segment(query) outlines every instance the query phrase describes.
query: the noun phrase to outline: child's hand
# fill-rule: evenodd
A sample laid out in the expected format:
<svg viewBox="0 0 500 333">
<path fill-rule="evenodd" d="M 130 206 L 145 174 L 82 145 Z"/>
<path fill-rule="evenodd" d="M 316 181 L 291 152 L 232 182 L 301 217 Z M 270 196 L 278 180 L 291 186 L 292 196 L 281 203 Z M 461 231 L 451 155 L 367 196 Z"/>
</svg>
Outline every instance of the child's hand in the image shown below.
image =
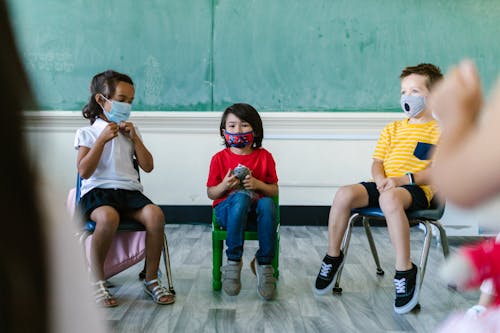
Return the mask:
<svg viewBox="0 0 500 333">
<path fill-rule="evenodd" d="M 403 185 L 403 183 L 401 183 L 399 177 L 388 177 L 376 183 L 377 184 L 377 188 L 379 192 L 383 192 L 393 188 L 395 188 L 401 185 Z"/>
<path fill-rule="evenodd" d="M 111 140 L 117 136 L 118 136 L 118 133 L 119 129 L 118 125 L 112 122 L 110 122 L 103 130 L 100 135 L 99 138 L 100 139 L 105 143 Z"/>
<path fill-rule="evenodd" d="M 230 191 L 239 185 L 240 183 L 239 179 L 232 173 L 232 169 L 228 169 L 228 171 L 223 180 L 222 183 L 226 191 Z"/>
<path fill-rule="evenodd" d="M 258 190 L 260 183 L 260 181 L 252 176 L 251 171 L 250 174 L 245 177 L 242 182 L 243 185 L 245 189 L 250 190 Z"/>
<path fill-rule="evenodd" d="M 135 130 L 135 128 L 132 122 L 120 122 L 119 127 L 120 131 L 130 138 L 133 142 L 137 136 Z"/>
<path fill-rule="evenodd" d="M 457 124 L 466 125 L 472 125 L 477 117 L 481 108 L 482 102 L 482 94 L 479 76 L 476 68 L 473 62 L 469 60 L 460 62 L 459 66 L 452 68 L 442 81 L 437 84 L 429 98 L 429 106 L 432 111 L 437 117 L 443 128 L 451 127 L 451 131 Z"/>
</svg>

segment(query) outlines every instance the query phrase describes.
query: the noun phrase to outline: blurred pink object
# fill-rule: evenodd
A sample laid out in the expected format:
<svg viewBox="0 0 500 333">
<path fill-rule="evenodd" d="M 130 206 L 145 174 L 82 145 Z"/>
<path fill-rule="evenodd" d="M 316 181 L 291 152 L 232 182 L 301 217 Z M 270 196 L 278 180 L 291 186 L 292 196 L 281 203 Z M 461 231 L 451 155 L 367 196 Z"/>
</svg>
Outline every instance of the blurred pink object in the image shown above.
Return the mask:
<svg viewBox="0 0 500 333">
<path fill-rule="evenodd" d="M 451 315 L 440 325 L 436 331 L 436 333 L 500 333 L 500 308 L 496 307 L 487 310 L 477 317 L 476 318 L 467 316 L 463 313 L 456 313 Z"/>
<path fill-rule="evenodd" d="M 488 239 L 490 240 L 483 241 L 475 245 L 461 247 L 458 254 L 462 256 L 470 263 L 472 270 L 473 268 L 472 276 L 463 287 L 469 289 L 479 287 L 483 281 L 490 279 L 496 291 L 500 290 L 500 243 L 497 243 L 495 239 Z M 492 304 L 496 306 L 500 305 L 500 293 L 496 293 Z"/>
<path fill-rule="evenodd" d="M 105 280 L 117 274 L 142 260 L 145 256 L 145 231 L 141 232 L 122 232 L 116 233 L 114 238 L 104 264 L 104 268 Z M 69 191 L 66 203 L 67 210 L 71 217 L 73 217 L 75 209 L 75 188 L 73 188 Z M 92 235 L 91 235 L 85 239 L 85 250 L 87 263 L 90 268 L 90 248 L 92 240 Z"/>
</svg>

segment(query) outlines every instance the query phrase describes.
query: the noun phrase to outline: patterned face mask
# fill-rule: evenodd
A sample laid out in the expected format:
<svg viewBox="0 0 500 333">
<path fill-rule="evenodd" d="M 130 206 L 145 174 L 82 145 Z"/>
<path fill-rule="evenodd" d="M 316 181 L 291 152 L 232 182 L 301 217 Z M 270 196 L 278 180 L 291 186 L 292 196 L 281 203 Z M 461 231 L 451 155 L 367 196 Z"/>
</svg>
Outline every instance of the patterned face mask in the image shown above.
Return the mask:
<svg viewBox="0 0 500 333">
<path fill-rule="evenodd" d="M 249 145 L 252 145 L 254 140 L 254 135 L 253 131 L 244 133 L 235 133 L 237 134 L 230 133 L 225 130 L 224 131 L 224 136 L 227 143 L 230 147 L 241 148 L 245 147 Z"/>
<path fill-rule="evenodd" d="M 426 102 L 426 100 L 425 96 L 415 95 L 401 95 L 400 103 L 402 108 L 406 115 L 410 118 L 417 116 L 418 114 L 424 110 Z"/>
<path fill-rule="evenodd" d="M 129 119 L 131 111 L 131 104 L 123 102 L 113 101 L 115 100 L 110 100 L 105 97 L 101 95 L 105 100 L 111 103 L 111 108 L 109 112 L 108 112 L 101 106 L 106 117 L 110 122 L 113 122 L 118 124 L 123 121 L 127 121 Z"/>
</svg>

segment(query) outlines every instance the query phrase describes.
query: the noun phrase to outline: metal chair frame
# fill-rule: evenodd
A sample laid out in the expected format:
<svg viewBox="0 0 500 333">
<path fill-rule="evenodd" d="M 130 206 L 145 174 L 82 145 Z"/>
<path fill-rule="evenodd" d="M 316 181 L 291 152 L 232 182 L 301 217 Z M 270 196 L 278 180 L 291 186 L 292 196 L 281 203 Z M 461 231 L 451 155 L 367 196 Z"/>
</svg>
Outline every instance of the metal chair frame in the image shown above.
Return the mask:
<svg viewBox="0 0 500 333">
<path fill-rule="evenodd" d="M 420 257 L 419 264 L 420 275 L 418 283 L 420 288 L 423 282 L 428 258 L 429 250 L 432 238 L 432 226 L 435 226 L 439 232 L 440 241 L 444 257 L 449 256 L 449 248 L 445 229 L 439 220 L 443 215 L 445 207 L 444 203 L 439 203 L 431 202 L 431 208 L 422 210 L 408 211 L 406 213 L 411 226 L 415 226 L 422 225 L 424 229 L 424 241 Z M 376 274 L 380 276 L 384 275 L 384 271 L 381 267 L 380 262 L 370 226 L 370 220 L 380 220 L 385 221 L 385 217 L 380 208 L 360 208 L 352 210 L 350 219 L 342 241 L 341 248 L 344 254 L 344 259 L 346 261 L 353 224 L 361 218 L 369 244 L 370 249 L 376 265 Z M 337 275 L 335 285 L 333 289 L 333 293 L 338 294 L 342 294 L 342 289 L 340 286 L 340 280 L 343 267 L 341 267 Z"/>
</svg>

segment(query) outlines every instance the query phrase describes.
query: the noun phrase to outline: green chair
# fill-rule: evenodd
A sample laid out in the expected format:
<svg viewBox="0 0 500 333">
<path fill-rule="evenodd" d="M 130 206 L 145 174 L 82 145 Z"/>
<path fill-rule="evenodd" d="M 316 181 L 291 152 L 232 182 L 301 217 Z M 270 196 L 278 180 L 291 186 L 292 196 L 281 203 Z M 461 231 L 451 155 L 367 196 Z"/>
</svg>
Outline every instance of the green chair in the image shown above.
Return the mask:
<svg viewBox="0 0 500 333">
<path fill-rule="evenodd" d="M 213 280 L 213 290 L 220 291 L 222 286 L 221 277 L 221 268 L 222 264 L 224 240 L 226 239 L 227 235 L 226 230 L 222 229 L 217 222 L 214 209 L 212 209 L 212 235 L 213 257 L 213 268 L 212 272 Z M 280 237 L 279 233 L 280 221 L 279 196 L 274 196 L 273 200 L 276 206 L 276 225 L 275 248 L 274 258 L 272 262 L 272 266 L 274 269 L 274 277 L 279 278 L 279 245 Z M 244 240 L 258 240 L 258 235 L 257 231 L 245 231 L 244 236 Z"/>
</svg>

